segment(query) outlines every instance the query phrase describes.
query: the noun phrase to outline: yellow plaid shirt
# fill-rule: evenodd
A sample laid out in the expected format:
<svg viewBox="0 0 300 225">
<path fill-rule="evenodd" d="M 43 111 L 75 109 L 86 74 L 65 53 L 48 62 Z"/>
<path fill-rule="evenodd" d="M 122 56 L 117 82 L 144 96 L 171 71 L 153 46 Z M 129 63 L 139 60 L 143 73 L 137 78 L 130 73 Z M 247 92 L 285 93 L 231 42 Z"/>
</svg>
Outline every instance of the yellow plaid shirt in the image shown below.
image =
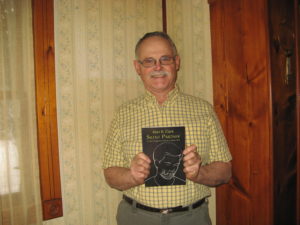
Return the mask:
<svg viewBox="0 0 300 225">
<path fill-rule="evenodd" d="M 121 106 L 117 112 L 112 122 L 105 145 L 105 152 L 103 168 L 113 167 L 116 166 L 129 168 L 131 161 L 136 154 L 142 151 L 142 140 L 141 129 L 147 127 L 161 127 L 184 126 L 186 135 L 186 145 L 195 144 L 202 159 L 202 165 L 208 164 L 215 161 L 223 161 L 227 162 L 231 160 L 231 155 L 217 118 L 211 105 L 202 99 L 185 94 L 179 91 L 178 86 L 170 92 L 168 98 L 163 105 L 159 105 L 153 95 L 148 92 L 144 95 Z M 147 206 L 158 208 L 164 208 L 189 205 L 200 199 L 210 196 L 210 190 L 207 186 L 195 183 L 187 179 L 185 185 L 146 187 L 142 185 L 124 191 L 124 194 Z"/>
</svg>

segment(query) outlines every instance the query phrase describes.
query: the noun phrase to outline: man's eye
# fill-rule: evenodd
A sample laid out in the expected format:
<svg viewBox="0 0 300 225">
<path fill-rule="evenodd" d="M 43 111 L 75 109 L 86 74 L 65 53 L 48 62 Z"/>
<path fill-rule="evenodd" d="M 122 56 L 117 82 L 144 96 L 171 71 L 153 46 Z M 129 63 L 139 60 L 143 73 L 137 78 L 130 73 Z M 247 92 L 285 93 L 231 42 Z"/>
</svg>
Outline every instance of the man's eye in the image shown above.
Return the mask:
<svg viewBox="0 0 300 225">
<path fill-rule="evenodd" d="M 172 60 L 172 58 L 168 56 L 164 56 L 163 58 L 162 56 L 160 60 L 163 62 L 168 62 Z"/>
<path fill-rule="evenodd" d="M 147 59 L 145 59 L 144 58 L 143 63 L 148 64 L 152 64 L 155 60 L 151 58 Z"/>
</svg>

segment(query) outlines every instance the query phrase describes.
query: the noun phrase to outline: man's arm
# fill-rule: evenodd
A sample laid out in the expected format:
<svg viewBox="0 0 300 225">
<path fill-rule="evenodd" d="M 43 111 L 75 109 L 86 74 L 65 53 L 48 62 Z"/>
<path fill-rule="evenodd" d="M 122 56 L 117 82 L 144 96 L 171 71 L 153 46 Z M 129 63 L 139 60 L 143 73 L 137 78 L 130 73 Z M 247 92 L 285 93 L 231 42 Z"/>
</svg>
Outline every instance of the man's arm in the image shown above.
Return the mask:
<svg viewBox="0 0 300 225">
<path fill-rule="evenodd" d="M 150 163 L 151 161 L 148 156 L 147 156 L 143 153 L 138 153 L 134 158 L 131 163 L 131 164 L 130 168 L 116 167 L 111 167 L 104 169 L 104 174 L 106 181 L 109 185 L 109 186 L 118 190 L 126 190 L 139 185 L 143 184 L 146 177 L 147 178 L 148 177 L 150 170 Z"/>
<path fill-rule="evenodd" d="M 214 187 L 218 186 L 222 184 L 228 183 L 231 177 L 231 163 L 229 162 L 214 162 L 208 165 L 202 166 L 199 169 L 197 177 L 195 178 L 195 182 L 203 184 L 207 186 Z"/>
<path fill-rule="evenodd" d="M 228 182 L 231 177 L 231 162 L 222 162 L 218 161 L 201 167 L 201 158 L 195 149 L 197 149 L 195 145 L 193 145 L 186 148 L 183 153 L 185 155 L 183 159 L 184 161 L 184 171 L 187 178 L 194 182 L 208 186 L 215 187 Z"/>
</svg>

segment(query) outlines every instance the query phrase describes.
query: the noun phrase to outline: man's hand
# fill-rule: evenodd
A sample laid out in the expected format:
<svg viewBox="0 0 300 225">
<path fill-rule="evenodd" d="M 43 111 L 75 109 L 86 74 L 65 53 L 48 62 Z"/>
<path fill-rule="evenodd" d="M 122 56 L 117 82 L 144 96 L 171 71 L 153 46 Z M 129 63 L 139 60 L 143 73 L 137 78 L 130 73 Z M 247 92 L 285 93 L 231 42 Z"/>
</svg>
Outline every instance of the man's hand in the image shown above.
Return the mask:
<svg viewBox="0 0 300 225">
<path fill-rule="evenodd" d="M 131 175 L 133 179 L 136 183 L 138 185 L 143 184 L 145 179 L 147 178 L 150 172 L 150 165 L 151 161 L 149 157 L 143 153 L 138 153 L 133 159 L 131 163 L 130 170 Z"/>
<path fill-rule="evenodd" d="M 187 147 L 183 152 L 184 155 L 183 160 L 184 171 L 186 175 L 186 178 L 196 183 L 197 183 L 212 187 L 215 187 L 228 182 L 231 177 L 231 162 L 226 162 L 216 161 L 206 165 L 202 166 L 202 161 L 200 156 L 197 151 L 197 147 L 194 145 Z"/>
<path fill-rule="evenodd" d="M 130 168 L 118 167 L 111 167 L 104 169 L 104 175 L 107 182 L 111 187 L 120 190 L 126 190 L 139 185 L 143 184 L 146 177 L 147 178 L 148 177 L 150 170 L 150 165 L 151 161 L 149 157 L 143 153 L 138 153 L 133 159 L 131 163 Z"/>
<path fill-rule="evenodd" d="M 190 145 L 192 146 L 187 147 L 183 152 L 184 155 L 183 160 L 184 171 L 186 175 L 186 179 L 187 178 L 192 181 L 197 182 L 197 178 L 200 170 L 201 164 L 201 158 L 197 151 L 197 147 L 194 145 Z"/>
</svg>

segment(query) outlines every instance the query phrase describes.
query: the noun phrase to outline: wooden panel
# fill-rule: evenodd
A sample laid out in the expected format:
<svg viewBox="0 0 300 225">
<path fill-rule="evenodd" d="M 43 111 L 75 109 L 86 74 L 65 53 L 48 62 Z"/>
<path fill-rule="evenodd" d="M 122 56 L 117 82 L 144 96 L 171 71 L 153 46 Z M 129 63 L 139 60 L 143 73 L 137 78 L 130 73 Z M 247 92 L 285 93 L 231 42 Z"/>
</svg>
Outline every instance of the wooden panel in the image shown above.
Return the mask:
<svg viewBox="0 0 300 225">
<path fill-rule="evenodd" d="M 39 160 L 40 170 L 41 193 L 43 208 L 43 217 L 45 220 L 62 216 L 62 202 L 60 178 L 58 150 L 57 120 L 56 113 L 56 98 L 54 56 L 54 37 L 53 4 L 53 0 L 33 0 L 33 18 L 34 40 L 35 67 L 36 87 L 36 93 L 38 137 Z"/>
<path fill-rule="evenodd" d="M 243 46 L 245 55 L 244 58 L 245 63 L 244 67 L 246 71 L 245 76 L 250 89 L 248 99 L 243 99 L 248 102 L 249 110 L 249 128 L 250 138 L 249 142 L 251 181 L 251 211 L 250 224 L 256 225 L 261 224 L 273 224 L 273 168 L 272 135 L 272 129 L 271 116 L 272 118 L 270 75 L 270 69 L 268 25 L 268 17 L 267 1 L 255 0 L 256 1 L 243 0 L 243 14 L 245 18 L 243 22 L 243 26 L 245 31 L 242 35 L 244 36 L 244 42 Z"/>
<path fill-rule="evenodd" d="M 214 102 L 215 108 L 227 138 L 231 152 L 234 158 L 233 162 L 233 177 L 229 185 L 223 186 L 217 189 L 217 224 L 227 225 L 238 224 L 249 224 L 250 216 L 249 187 L 250 174 L 249 169 L 249 154 L 247 150 L 247 141 L 248 134 L 247 129 L 239 130 L 239 126 L 247 126 L 243 112 L 248 110 L 241 104 L 231 105 L 236 99 L 239 103 L 247 94 L 244 87 L 246 85 L 241 76 L 243 73 L 242 63 L 234 64 L 234 62 L 242 60 L 243 56 L 242 48 L 234 48 L 242 45 L 242 40 L 239 34 L 241 31 L 241 25 L 237 22 L 240 15 L 238 10 L 240 2 L 236 2 L 236 8 L 232 7 L 224 7 L 223 1 L 216 1 L 210 5 L 211 15 L 212 49 L 212 53 L 214 96 Z M 235 77 L 242 83 L 241 87 L 237 86 L 231 76 Z M 240 97 L 231 91 L 239 91 L 244 97 Z M 228 33 L 232 34 L 228 39 Z M 244 210 L 240 211 L 242 205 Z M 231 17 L 225 15 L 235 15 Z"/>
<path fill-rule="evenodd" d="M 295 40 L 294 5 L 294 1 L 269 0 L 270 30 L 270 39 L 271 43 L 270 47 L 271 51 L 272 89 L 273 119 L 273 134 L 274 170 L 274 224 L 279 225 L 283 224 L 296 225 L 296 151 L 297 147 L 296 130 L 296 79 Z"/>
<path fill-rule="evenodd" d="M 268 46 L 266 1 L 254 0 L 224 0 L 222 1 L 210 1 L 212 44 L 214 103 L 217 113 L 220 119 L 226 135 L 233 158 L 233 176 L 230 184 L 217 189 L 217 224 L 224 225 L 256 224 L 254 225 L 272 224 L 272 165 L 270 121 L 271 115 L 269 81 Z"/>
<path fill-rule="evenodd" d="M 162 19 L 163 27 L 163 31 L 167 33 L 167 11 L 166 0 L 162 0 Z"/>
<path fill-rule="evenodd" d="M 296 76 L 296 105 L 297 113 L 296 118 L 297 116 L 297 189 L 296 191 L 297 195 L 296 199 L 297 201 L 296 206 L 296 223 L 300 225 L 300 171 L 300 119 L 300 1 L 298 0 L 294 0 L 295 30 L 295 50 L 296 72 L 295 70 Z"/>
</svg>

